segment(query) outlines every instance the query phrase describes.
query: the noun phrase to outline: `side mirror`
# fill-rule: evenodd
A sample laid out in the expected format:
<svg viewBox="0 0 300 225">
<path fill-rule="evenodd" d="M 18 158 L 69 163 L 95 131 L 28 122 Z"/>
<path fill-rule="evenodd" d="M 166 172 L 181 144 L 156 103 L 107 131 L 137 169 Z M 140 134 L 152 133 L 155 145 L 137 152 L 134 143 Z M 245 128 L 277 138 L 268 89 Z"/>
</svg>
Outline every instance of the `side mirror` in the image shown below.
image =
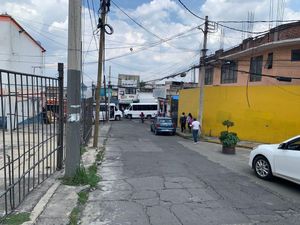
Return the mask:
<svg viewBox="0 0 300 225">
<path fill-rule="evenodd" d="M 281 143 L 278 148 L 279 149 L 285 149 L 286 147 L 286 143 Z"/>
</svg>

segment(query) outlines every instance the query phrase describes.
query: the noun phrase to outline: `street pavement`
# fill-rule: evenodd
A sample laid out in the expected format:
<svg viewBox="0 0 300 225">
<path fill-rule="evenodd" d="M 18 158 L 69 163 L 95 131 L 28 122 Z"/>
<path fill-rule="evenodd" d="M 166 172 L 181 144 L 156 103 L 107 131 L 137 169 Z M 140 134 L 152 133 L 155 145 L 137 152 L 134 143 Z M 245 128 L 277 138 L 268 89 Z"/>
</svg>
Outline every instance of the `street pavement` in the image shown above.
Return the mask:
<svg viewBox="0 0 300 225">
<path fill-rule="evenodd" d="M 165 135 L 157 136 L 153 135 L 148 124 L 143 124 L 138 120 L 124 120 L 112 124 L 111 131 L 106 146 L 105 160 L 99 169 L 99 174 L 102 178 L 96 190 L 90 193 L 90 197 L 82 214 L 81 224 L 88 225 L 123 225 L 127 224 L 138 225 L 217 225 L 242 224 L 277 225 L 300 224 L 300 209 L 299 186 L 279 179 L 270 182 L 259 180 L 247 165 L 249 150 L 239 148 L 236 155 L 224 155 L 220 153 L 221 146 L 217 144 L 201 142 L 195 145 L 190 141 L 177 136 L 169 136 Z"/>
</svg>

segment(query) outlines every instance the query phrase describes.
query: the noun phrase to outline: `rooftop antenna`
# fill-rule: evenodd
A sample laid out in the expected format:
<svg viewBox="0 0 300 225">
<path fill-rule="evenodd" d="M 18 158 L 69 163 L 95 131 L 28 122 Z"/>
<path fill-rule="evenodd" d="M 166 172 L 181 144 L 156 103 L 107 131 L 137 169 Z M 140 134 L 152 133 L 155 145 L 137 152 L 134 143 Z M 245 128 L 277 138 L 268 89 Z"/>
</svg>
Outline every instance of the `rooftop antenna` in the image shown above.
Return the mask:
<svg viewBox="0 0 300 225">
<path fill-rule="evenodd" d="M 224 28 L 221 28 L 220 43 L 220 48 L 218 49 L 224 49 L 224 44 L 225 32 Z"/>
<path fill-rule="evenodd" d="M 285 4 L 285 0 L 278 0 L 277 3 L 277 13 L 276 22 L 276 26 L 278 26 L 282 24 L 281 20 L 282 21 L 284 17 Z"/>
<path fill-rule="evenodd" d="M 252 11 L 248 11 L 248 24 L 247 28 L 248 34 L 248 38 L 252 37 L 251 31 L 252 32 L 253 32 L 254 20 L 254 12 Z"/>
<path fill-rule="evenodd" d="M 272 23 L 273 18 L 274 6 L 273 2 L 274 4 L 274 0 L 270 0 L 269 9 L 269 29 L 273 28 L 273 21 Z"/>
</svg>

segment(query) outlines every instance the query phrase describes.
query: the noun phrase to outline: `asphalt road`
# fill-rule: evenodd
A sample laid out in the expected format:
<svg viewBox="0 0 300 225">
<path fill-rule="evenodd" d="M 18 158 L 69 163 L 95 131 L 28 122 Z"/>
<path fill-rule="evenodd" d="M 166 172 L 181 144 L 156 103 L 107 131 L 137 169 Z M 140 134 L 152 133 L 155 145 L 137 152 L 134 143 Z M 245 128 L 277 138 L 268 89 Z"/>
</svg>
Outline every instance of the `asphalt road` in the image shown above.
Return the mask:
<svg viewBox="0 0 300 225">
<path fill-rule="evenodd" d="M 111 132 L 106 147 L 105 160 L 100 169 L 102 180 L 99 187 L 90 194 L 89 200 L 82 216 L 81 224 L 107 224 L 116 225 L 121 224 L 148 225 L 201 225 L 214 224 L 218 225 L 237 224 L 281 225 L 300 224 L 300 207 L 299 186 L 279 179 L 269 182 L 257 179 L 247 164 L 249 151 L 244 149 L 238 149 L 236 155 L 224 155 L 220 153 L 220 145 L 202 142 L 196 145 L 190 141 L 177 136 L 156 136 L 151 133 L 148 124 L 141 124 L 138 120 L 113 122 Z"/>
</svg>

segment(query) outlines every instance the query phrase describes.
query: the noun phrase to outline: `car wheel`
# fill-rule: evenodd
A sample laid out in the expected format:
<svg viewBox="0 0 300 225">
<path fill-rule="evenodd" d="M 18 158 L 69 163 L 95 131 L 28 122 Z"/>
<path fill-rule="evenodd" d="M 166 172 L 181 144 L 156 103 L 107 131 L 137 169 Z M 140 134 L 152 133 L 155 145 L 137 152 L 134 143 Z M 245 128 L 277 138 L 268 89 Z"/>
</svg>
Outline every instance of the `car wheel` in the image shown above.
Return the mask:
<svg viewBox="0 0 300 225">
<path fill-rule="evenodd" d="M 116 121 L 120 121 L 120 116 L 116 116 L 115 119 Z"/>
<path fill-rule="evenodd" d="M 155 135 L 158 135 L 158 131 L 156 130 L 154 131 Z"/>
<path fill-rule="evenodd" d="M 151 115 L 147 115 L 147 119 L 150 120 L 152 118 Z"/>
<path fill-rule="evenodd" d="M 173 137 L 176 133 L 177 132 L 175 132 L 170 133 L 172 134 Z"/>
<path fill-rule="evenodd" d="M 262 156 L 259 156 L 254 159 L 254 169 L 255 173 L 259 178 L 267 180 L 271 178 L 272 178 L 272 170 L 270 164 L 266 158 Z"/>
<path fill-rule="evenodd" d="M 128 115 L 128 119 L 132 119 L 132 115 Z"/>
</svg>

